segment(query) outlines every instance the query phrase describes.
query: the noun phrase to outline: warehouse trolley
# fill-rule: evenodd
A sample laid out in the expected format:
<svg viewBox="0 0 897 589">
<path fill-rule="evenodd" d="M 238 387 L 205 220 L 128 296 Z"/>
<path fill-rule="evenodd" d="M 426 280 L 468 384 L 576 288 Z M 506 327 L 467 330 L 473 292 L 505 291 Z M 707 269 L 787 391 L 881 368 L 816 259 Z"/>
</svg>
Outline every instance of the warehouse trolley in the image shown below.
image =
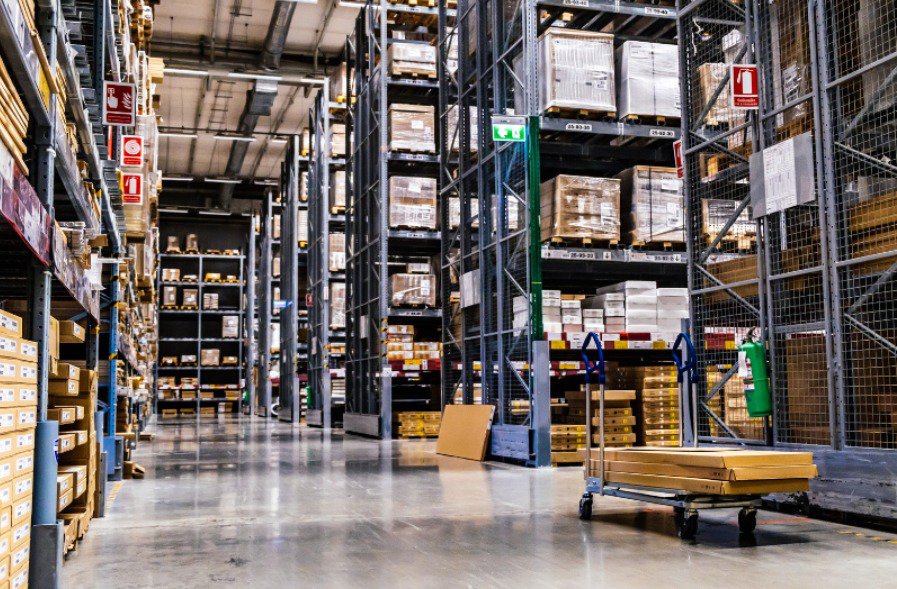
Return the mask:
<svg viewBox="0 0 897 589">
<path fill-rule="evenodd" d="M 606 378 L 604 354 L 600 339 L 594 332 L 588 335 L 580 351 L 586 367 L 586 452 L 584 464 L 584 476 L 586 483 L 586 491 L 580 499 L 579 510 L 580 520 L 591 520 L 593 505 L 593 495 L 617 497 L 673 507 L 679 537 L 686 540 L 695 539 L 698 527 L 698 512 L 703 509 L 740 508 L 738 517 L 740 533 L 752 533 L 756 526 L 757 509 L 761 503 L 761 495 L 726 496 L 689 494 L 680 490 L 643 487 L 605 481 L 605 398 Z M 680 333 L 672 349 L 673 359 L 678 371 L 679 393 L 680 446 L 685 442 L 697 447 L 698 427 L 696 354 L 687 333 Z M 599 464 L 598 477 L 591 476 L 592 438 L 592 378 L 594 374 L 599 387 L 598 404 Z M 689 440 L 683 440 L 685 411 L 690 413 L 689 426 L 692 434 Z M 592 361 L 587 354 L 593 341 L 597 352 L 597 361 Z M 680 350 L 684 342 L 685 352 Z"/>
</svg>

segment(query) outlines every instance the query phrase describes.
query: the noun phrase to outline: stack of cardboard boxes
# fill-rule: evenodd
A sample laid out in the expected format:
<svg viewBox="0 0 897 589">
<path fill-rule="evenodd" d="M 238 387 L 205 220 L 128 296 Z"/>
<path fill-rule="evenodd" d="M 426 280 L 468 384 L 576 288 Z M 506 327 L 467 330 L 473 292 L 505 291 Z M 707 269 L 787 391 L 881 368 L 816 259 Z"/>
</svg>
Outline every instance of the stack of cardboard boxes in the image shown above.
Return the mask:
<svg viewBox="0 0 897 589">
<path fill-rule="evenodd" d="M 680 427 L 678 370 L 674 365 L 666 366 L 646 366 L 621 368 L 619 375 L 620 381 L 635 389 L 641 407 L 640 434 L 640 443 L 647 446 L 676 446 L 680 444 L 679 433 Z"/>
<path fill-rule="evenodd" d="M 441 342 L 423 341 L 415 341 L 415 329 L 413 325 L 389 325 L 387 329 L 387 359 L 392 370 L 403 371 L 439 370 L 441 365 L 442 347 Z"/>
<path fill-rule="evenodd" d="M 17 579 L 17 586 L 27 586 L 30 546 L 35 437 L 37 393 L 37 344 L 22 338 L 23 322 L 20 317 L 0 310 L 0 585 L 6 585 L 8 579 Z"/>
</svg>

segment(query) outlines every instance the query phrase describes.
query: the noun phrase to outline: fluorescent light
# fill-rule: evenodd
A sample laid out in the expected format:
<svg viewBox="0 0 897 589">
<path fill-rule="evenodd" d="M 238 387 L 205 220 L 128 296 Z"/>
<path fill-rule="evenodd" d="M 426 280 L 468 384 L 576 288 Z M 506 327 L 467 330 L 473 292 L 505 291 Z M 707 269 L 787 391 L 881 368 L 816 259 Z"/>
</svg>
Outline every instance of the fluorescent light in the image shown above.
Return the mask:
<svg viewBox="0 0 897 589">
<path fill-rule="evenodd" d="M 177 75 L 186 76 L 206 77 L 210 75 L 209 71 L 177 68 L 171 68 L 168 67 L 164 68 L 164 74 L 179 76 Z"/>
<path fill-rule="evenodd" d="M 231 216 L 230 212 L 221 211 L 207 210 L 201 210 L 198 213 L 201 215 L 216 216 Z"/>
<path fill-rule="evenodd" d="M 159 132 L 158 135 L 159 137 L 180 138 L 191 139 L 195 139 L 199 136 L 195 133 L 185 133 L 163 132 Z"/>
<path fill-rule="evenodd" d="M 312 4 L 317 4 L 317 0 L 280 0 L 281 2 L 290 3 Z"/>
<path fill-rule="evenodd" d="M 195 179 L 192 177 L 175 177 L 163 176 L 162 179 L 164 183 L 166 181 L 171 182 L 191 182 Z"/>
<path fill-rule="evenodd" d="M 337 4 L 340 6 L 350 8 L 364 8 L 367 4 L 363 2 L 357 2 L 349 0 L 338 0 Z"/>
<path fill-rule="evenodd" d="M 227 135 L 219 134 L 214 136 L 215 141 L 216 140 L 242 141 L 247 142 L 254 142 L 256 141 L 255 137 L 247 136 L 231 135 Z"/>
<path fill-rule="evenodd" d="M 281 76 L 269 75 L 241 72 L 232 72 L 227 74 L 227 78 L 256 80 L 263 80 L 275 82 L 281 81 L 284 78 Z"/>
<path fill-rule="evenodd" d="M 180 209 L 161 208 L 157 210 L 159 213 L 172 214 L 188 214 L 189 212 L 188 210 Z"/>
<path fill-rule="evenodd" d="M 278 182 L 274 180 L 256 180 L 253 182 L 255 185 L 264 186 L 278 186 Z"/>
<path fill-rule="evenodd" d="M 242 183 L 242 180 L 238 179 L 224 178 L 204 178 L 205 181 L 210 183 L 231 184 L 238 184 Z"/>
<path fill-rule="evenodd" d="M 289 142 L 287 141 L 289 140 L 281 138 L 275 137 L 269 140 L 270 143 L 277 144 L 285 144 Z"/>
<path fill-rule="evenodd" d="M 299 84 L 322 85 L 327 81 L 322 78 L 316 78 L 300 77 L 295 79 L 295 82 Z"/>
</svg>

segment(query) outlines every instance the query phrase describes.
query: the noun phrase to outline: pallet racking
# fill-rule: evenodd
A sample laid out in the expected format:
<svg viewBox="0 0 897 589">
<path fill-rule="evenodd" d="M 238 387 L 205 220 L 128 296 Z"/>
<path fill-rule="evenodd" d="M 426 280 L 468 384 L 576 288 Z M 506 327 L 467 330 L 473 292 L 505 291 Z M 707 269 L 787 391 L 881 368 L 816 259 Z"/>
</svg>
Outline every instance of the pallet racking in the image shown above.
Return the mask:
<svg viewBox="0 0 897 589">
<path fill-rule="evenodd" d="M 438 82 L 427 77 L 392 72 L 389 48 L 398 43 L 429 43 L 414 37 L 434 37 L 439 13 L 436 7 L 401 4 L 370 0 L 359 12 L 351 45 L 349 70 L 354 103 L 348 125 L 352 138 L 350 195 L 347 200 L 346 230 L 347 250 L 347 345 L 346 376 L 347 392 L 344 429 L 348 432 L 389 439 L 393 436 L 393 411 L 433 408 L 437 406 L 440 371 L 431 363 L 408 369 L 403 363 L 391 364 L 386 355 L 386 338 L 381 338 L 390 325 L 409 324 L 427 338 L 438 339 L 442 310 L 438 308 L 407 308 L 390 305 L 390 268 L 405 261 L 428 259 L 439 251 L 440 235 L 435 229 L 400 228 L 390 227 L 390 177 L 398 175 L 437 179 L 439 159 L 435 153 L 405 151 L 388 146 L 390 141 L 389 108 L 398 104 L 427 105 L 435 108 L 438 98 Z"/>
<path fill-rule="evenodd" d="M 447 218 L 451 198 L 459 198 L 460 220 L 457 228 L 443 226 L 442 268 L 444 313 L 452 315 L 444 320 L 446 359 L 443 402 L 474 402 L 476 396 L 497 407 L 491 452 L 494 456 L 546 466 L 550 459 L 549 442 L 551 379 L 580 378 L 585 371 L 571 350 L 561 351 L 547 344 L 542 319 L 542 289 L 570 289 L 583 294 L 599 286 L 628 279 L 652 279 L 665 286 L 684 285 L 686 253 L 639 245 L 541 243 L 539 201 L 541 184 L 562 172 L 611 177 L 634 165 L 673 165 L 672 143 L 680 137 L 680 130 L 660 123 L 619 120 L 609 112 L 603 116 L 542 112 L 539 102 L 538 38 L 549 29 L 599 31 L 615 35 L 615 45 L 634 39 L 670 44 L 675 36 L 676 9 L 653 4 L 594 0 L 576 4 L 546 0 L 490 5 L 461 1 L 458 5 L 457 28 L 446 18 L 441 19 L 439 46 L 444 77 L 441 119 L 458 118 L 457 138 L 448 133 L 442 138 L 442 215 Z M 657 362 L 660 351 L 622 349 L 615 353 L 626 362 Z M 494 124 L 512 125 L 520 134 L 515 142 L 493 141 Z M 525 326 L 514 325 L 513 299 L 527 300 L 530 311 Z M 576 369 L 558 369 L 554 362 L 577 363 Z M 452 141 L 458 142 L 457 155 L 450 156 Z M 445 296 L 458 291 L 457 305 Z M 478 129 L 475 151 L 471 128 Z M 457 287 L 447 282 L 456 275 Z"/>
</svg>

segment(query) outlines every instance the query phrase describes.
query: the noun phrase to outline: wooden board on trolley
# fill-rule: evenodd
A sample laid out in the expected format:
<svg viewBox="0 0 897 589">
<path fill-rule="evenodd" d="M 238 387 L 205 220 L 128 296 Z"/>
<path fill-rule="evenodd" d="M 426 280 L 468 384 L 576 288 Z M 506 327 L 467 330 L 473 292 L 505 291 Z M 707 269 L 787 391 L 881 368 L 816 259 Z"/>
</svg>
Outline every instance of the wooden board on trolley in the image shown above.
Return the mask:
<svg viewBox="0 0 897 589">
<path fill-rule="evenodd" d="M 624 472 L 606 471 L 605 482 L 659 489 L 680 491 L 687 493 L 717 495 L 763 495 L 772 493 L 800 492 L 809 490 L 809 480 L 805 478 L 765 480 L 731 481 L 726 481 L 687 477 L 666 476 Z M 599 467 L 597 461 L 593 460 L 591 464 L 594 477 Z"/>
<path fill-rule="evenodd" d="M 723 481 L 751 481 L 814 478 L 818 474 L 815 465 L 764 466 L 723 468 L 687 466 L 675 464 L 605 461 L 605 471 L 638 474 L 645 474 L 659 476 L 694 478 Z M 593 459 L 593 467 L 598 469 L 598 461 Z"/>
<path fill-rule="evenodd" d="M 638 447 L 622 450 L 613 450 L 605 452 L 605 459 L 609 461 L 630 462 L 643 462 L 673 464 L 684 466 L 719 468 L 809 465 L 813 464 L 812 453 L 754 450 L 736 450 L 728 448 L 676 448 L 672 449 L 662 448 Z"/>
</svg>

